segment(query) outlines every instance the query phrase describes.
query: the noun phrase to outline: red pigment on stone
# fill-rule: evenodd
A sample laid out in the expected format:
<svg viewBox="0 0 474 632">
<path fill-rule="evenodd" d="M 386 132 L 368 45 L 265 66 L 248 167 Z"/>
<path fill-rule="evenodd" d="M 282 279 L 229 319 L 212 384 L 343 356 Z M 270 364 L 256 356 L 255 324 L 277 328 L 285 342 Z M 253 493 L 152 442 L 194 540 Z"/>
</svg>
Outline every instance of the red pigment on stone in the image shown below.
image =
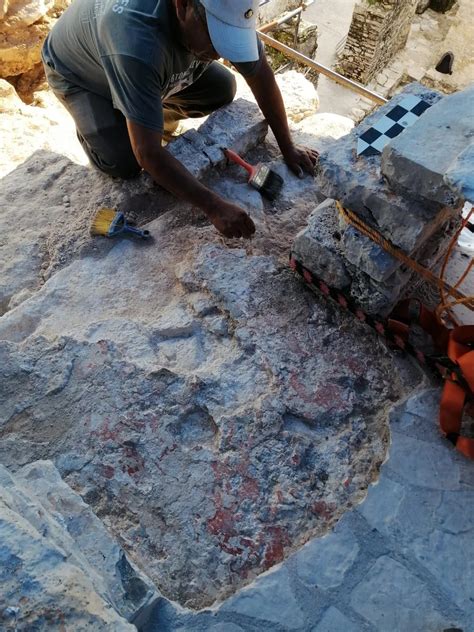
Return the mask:
<svg viewBox="0 0 474 632">
<path fill-rule="evenodd" d="M 298 465 L 300 464 L 301 460 L 300 455 L 296 454 L 293 454 L 291 459 L 293 464 Z"/>
<path fill-rule="evenodd" d="M 257 499 L 259 496 L 259 486 L 257 480 L 249 477 L 245 477 L 239 489 L 238 494 L 239 498 L 242 499 L 246 498 L 253 499 Z"/>
<path fill-rule="evenodd" d="M 315 502 L 311 508 L 312 512 L 326 519 L 330 519 L 334 513 L 335 507 L 334 503 L 327 503 L 324 501 Z"/>
<path fill-rule="evenodd" d="M 284 547 L 289 544 L 289 539 L 285 530 L 281 527 L 274 526 L 276 527 L 268 527 L 267 532 L 269 540 L 265 545 L 265 549 L 263 563 L 263 568 L 266 570 L 272 566 L 282 561 L 284 556 Z M 266 536 L 263 533 L 262 538 Z"/>
</svg>

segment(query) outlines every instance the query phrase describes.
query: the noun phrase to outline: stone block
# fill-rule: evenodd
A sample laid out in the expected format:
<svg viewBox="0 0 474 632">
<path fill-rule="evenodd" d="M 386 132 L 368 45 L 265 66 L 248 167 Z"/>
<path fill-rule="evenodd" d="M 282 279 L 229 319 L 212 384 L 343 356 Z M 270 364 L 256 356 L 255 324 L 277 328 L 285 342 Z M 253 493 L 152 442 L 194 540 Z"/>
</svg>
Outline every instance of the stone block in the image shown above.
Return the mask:
<svg viewBox="0 0 474 632">
<path fill-rule="evenodd" d="M 474 141 L 465 150 L 460 153 L 450 166 L 445 175 L 445 181 L 452 190 L 460 197 L 474 204 Z"/>
<path fill-rule="evenodd" d="M 292 250 L 296 257 L 303 265 L 323 279 L 329 284 L 339 289 L 349 286 L 351 280 L 346 267 L 340 244 L 341 235 L 339 223 L 339 215 L 333 199 L 328 199 L 320 204 L 312 213 L 308 220 L 308 226 L 298 233 L 293 244 Z"/>
<path fill-rule="evenodd" d="M 354 610 L 372 624 L 378 632 L 392 632 L 396 630 L 408 630 L 420 632 L 427 630 L 441 630 L 447 627 L 450 622 L 439 612 L 437 605 L 428 588 L 424 583 L 398 562 L 387 556 L 383 556 L 378 559 L 369 571 L 363 581 L 357 585 L 350 598 L 350 604 Z M 395 602 L 397 607 L 392 607 Z"/>
<path fill-rule="evenodd" d="M 318 178 L 322 191 L 329 197 L 340 200 L 347 207 L 358 214 L 396 245 L 408 252 L 412 251 L 425 241 L 444 217 L 441 204 L 434 202 L 419 202 L 404 197 L 393 192 L 381 173 L 381 155 L 368 156 L 357 156 L 357 138 L 397 104 L 408 94 L 418 95 L 430 103 L 435 103 L 441 98 L 438 94 L 417 84 L 412 84 L 403 92 L 394 97 L 389 103 L 377 109 L 349 134 L 334 142 L 320 157 L 320 167 Z"/>
<path fill-rule="evenodd" d="M 197 130 L 191 129 L 168 144 L 168 151 L 184 165 L 196 178 L 200 179 L 213 167 L 225 165 L 226 159 L 221 148 L 232 147 L 237 153 L 244 154 L 263 140 L 268 130 L 268 126 L 256 104 L 243 99 L 238 99 L 229 105 L 214 112 Z"/>
<path fill-rule="evenodd" d="M 412 275 L 411 271 L 401 270 L 399 266 L 391 265 L 387 254 L 377 246 L 373 246 L 374 255 L 371 260 L 372 247 L 369 239 L 361 236 L 361 240 L 367 240 L 367 252 L 360 256 L 354 251 L 354 265 L 347 255 L 344 245 L 344 230 L 351 231 L 346 226 L 344 220 L 340 219 L 334 200 L 327 199 L 318 206 L 309 217 L 307 227 L 297 234 L 292 247 L 292 251 L 297 259 L 309 270 L 333 287 L 345 290 L 363 310 L 370 314 L 387 315 L 398 301 Z M 377 267 L 377 255 L 382 263 Z M 391 274 L 382 274 L 388 269 Z M 371 274 L 379 278 L 371 278 Z"/>
<path fill-rule="evenodd" d="M 393 275 L 383 282 L 377 282 L 370 278 L 366 273 L 347 262 L 347 267 L 351 276 L 351 284 L 349 294 L 360 307 L 368 314 L 375 315 L 387 316 L 399 300 L 402 293 L 406 285 L 406 279 L 396 271 Z"/>
<path fill-rule="evenodd" d="M 2 560 L 7 562 L 2 568 L 2 589 L 0 593 L 0 629 L 9 617 L 23 629 L 44 629 L 47 621 L 50 629 L 63 626 L 77 630 L 83 629 L 128 631 L 135 629 L 126 621 L 158 594 L 152 584 L 130 565 L 120 547 L 107 532 L 104 526 L 82 499 L 65 484 L 51 462 L 41 461 L 25 466 L 14 477 L 0 465 L 0 540 L 2 544 Z"/>
<path fill-rule="evenodd" d="M 394 257 L 384 250 L 369 238 L 364 235 L 351 226 L 344 231 L 342 241 L 344 254 L 351 263 L 365 272 L 373 279 L 377 281 L 382 282 L 386 280 L 399 269 L 401 264 L 399 260 Z M 406 281 L 412 273 L 408 272 Z"/>
<path fill-rule="evenodd" d="M 405 195 L 421 198 L 447 206 L 458 207 L 461 200 L 446 182 L 445 177 L 452 164 L 456 162 L 460 154 L 472 145 L 474 136 L 474 86 L 463 91 L 445 97 L 431 107 L 411 126 L 394 139 L 384 148 L 382 156 L 382 173 L 388 180 L 392 188 Z"/>
<path fill-rule="evenodd" d="M 301 628 L 305 622 L 305 616 L 291 589 L 290 577 L 287 569 L 282 567 L 277 570 L 257 580 L 250 589 L 244 589 L 228 600 L 223 605 L 220 611 L 236 613 L 281 626 L 288 630 L 293 630 Z"/>
<path fill-rule="evenodd" d="M 346 520 L 342 519 L 333 531 L 322 538 L 317 538 L 311 541 L 295 555 L 298 577 L 307 585 L 327 590 L 341 585 L 356 560 L 360 548 L 355 536 L 352 531 L 352 525 Z"/>
<path fill-rule="evenodd" d="M 244 154 L 249 150 L 264 140 L 268 130 L 268 125 L 256 103 L 240 98 L 213 113 L 199 128 L 199 133 L 208 139 L 208 144 L 223 148 L 228 147 L 240 154 Z M 223 154 L 221 164 L 225 164 L 226 159 Z"/>
</svg>

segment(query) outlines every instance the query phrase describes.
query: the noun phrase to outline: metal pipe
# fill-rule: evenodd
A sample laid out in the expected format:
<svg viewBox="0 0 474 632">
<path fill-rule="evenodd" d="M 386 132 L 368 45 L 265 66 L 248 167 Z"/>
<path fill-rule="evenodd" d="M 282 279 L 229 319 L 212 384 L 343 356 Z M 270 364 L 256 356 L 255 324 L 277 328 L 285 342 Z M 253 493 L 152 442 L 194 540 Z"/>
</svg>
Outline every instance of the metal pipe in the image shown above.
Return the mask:
<svg viewBox="0 0 474 632">
<path fill-rule="evenodd" d="M 384 97 L 354 81 L 349 79 L 338 73 L 322 65 L 299 52 L 291 48 L 258 30 L 257 32 L 261 40 L 266 44 L 276 49 L 299 62 L 308 66 L 317 72 L 326 76 L 333 81 L 363 96 L 380 105 L 382 105 L 388 102 Z"/>
<path fill-rule="evenodd" d="M 305 10 L 313 4 L 314 0 L 309 0 L 303 3 L 302 5 L 291 11 L 290 11 L 279 18 L 260 27 L 258 32 L 266 33 L 272 30 L 278 26 L 285 23 L 294 17 L 301 14 L 301 12 Z"/>
</svg>

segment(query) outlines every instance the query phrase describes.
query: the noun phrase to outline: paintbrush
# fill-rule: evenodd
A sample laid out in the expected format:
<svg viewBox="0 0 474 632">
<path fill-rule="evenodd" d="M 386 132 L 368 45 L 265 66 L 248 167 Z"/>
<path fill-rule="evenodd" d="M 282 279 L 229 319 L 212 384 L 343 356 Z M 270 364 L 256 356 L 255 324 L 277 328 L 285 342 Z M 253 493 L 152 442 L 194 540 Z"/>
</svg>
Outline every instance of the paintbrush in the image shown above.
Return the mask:
<svg viewBox="0 0 474 632">
<path fill-rule="evenodd" d="M 264 196 L 270 200 L 274 200 L 280 192 L 283 185 L 283 180 L 281 176 L 265 165 L 261 164 L 253 166 L 248 163 L 232 150 L 225 148 L 223 151 L 227 158 L 233 162 L 243 167 L 249 174 L 249 178 L 248 183 L 260 192 Z"/>
<path fill-rule="evenodd" d="M 123 213 L 119 212 L 116 209 L 103 207 L 98 210 L 93 219 L 90 230 L 92 235 L 100 235 L 108 237 L 115 237 L 120 235 L 129 234 L 142 238 L 149 238 L 150 234 L 148 230 L 143 230 L 130 226 L 127 222 Z"/>
</svg>

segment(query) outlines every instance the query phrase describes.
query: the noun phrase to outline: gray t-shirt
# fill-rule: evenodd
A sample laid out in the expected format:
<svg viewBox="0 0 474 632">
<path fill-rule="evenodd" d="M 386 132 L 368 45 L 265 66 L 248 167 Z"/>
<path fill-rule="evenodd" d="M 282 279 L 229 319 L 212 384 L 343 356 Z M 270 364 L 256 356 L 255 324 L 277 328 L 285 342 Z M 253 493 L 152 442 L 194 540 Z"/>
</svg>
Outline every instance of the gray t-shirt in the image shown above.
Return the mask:
<svg viewBox="0 0 474 632">
<path fill-rule="evenodd" d="M 174 26 L 173 6 L 171 0 L 74 0 L 49 33 L 42 50 L 43 61 L 48 67 L 48 81 L 53 89 L 61 93 L 68 93 L 80 87 L 110 99 L 116 109 L 120 110 L 127 119 L 159 132 L 163 132 L 163 120 L 162 101 L 196 81 L 209 65 L 198 60 L 179 43 Z M 235 65 L 237 70 L 247 77 L 255 73 L 263 56 L 263 49 L 260 44 L 260 61 Z"/>
</svg>

